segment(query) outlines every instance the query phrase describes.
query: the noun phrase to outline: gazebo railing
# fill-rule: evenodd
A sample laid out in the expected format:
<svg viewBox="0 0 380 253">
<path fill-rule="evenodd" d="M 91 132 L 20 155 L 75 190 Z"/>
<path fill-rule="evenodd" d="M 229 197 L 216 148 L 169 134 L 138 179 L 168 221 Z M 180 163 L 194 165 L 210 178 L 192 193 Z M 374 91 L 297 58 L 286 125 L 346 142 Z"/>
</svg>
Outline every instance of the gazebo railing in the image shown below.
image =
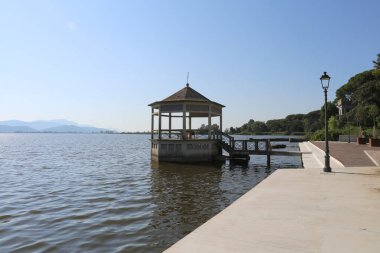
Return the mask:
<svg viewBox="0 0 380 253">
<path fill-rule="evenodd" d="M 215 139 L 219 140 L 219 141 L 224 149 L 229 152 L 239 152 L 258 153 L 262 153 L 270 151 L 272 151 L 271 142 L 272 141 L 274 140 L 269 139 L 253 139 L 237 140 L 233 137 L 225 133 L 219 131 L 215 133 Z"/>
<path fill-rule="evenodd" d="M 203 131 L 196 129 L 190 130 L 186 130 L 186 134 L 185 135 L 182 129 L 170 129 L 172 130 L 165 129 L 161 129 L 161 139 L 176 140 L 198 140 L 209 139 L 208 133 L 206 133 Z M 154 130 L 153 133 L 153 139 L 160 139 L 159 136 L 159 130 Z M 211 134 L 210 139 L 214 139 L 214 141 L 217 137 L 217 133 L 212 131 Z"/>
</svg>

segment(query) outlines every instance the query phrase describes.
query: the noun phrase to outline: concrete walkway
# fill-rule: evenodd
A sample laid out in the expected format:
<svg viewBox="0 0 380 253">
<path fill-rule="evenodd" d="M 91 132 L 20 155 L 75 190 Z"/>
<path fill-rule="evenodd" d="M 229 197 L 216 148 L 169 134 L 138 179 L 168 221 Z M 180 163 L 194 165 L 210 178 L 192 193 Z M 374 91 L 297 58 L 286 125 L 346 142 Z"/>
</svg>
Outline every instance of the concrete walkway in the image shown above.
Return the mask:
<svg viewBox="0 0 380 253">
<path fill-rule="evenodd" d="M 310 142 L 301 142 L 303 143 L 299 143 L 300 151 L 306 153 L 302 155 L 303 168 L 307 168 L 317 169 L 321 169 L 324 167 L 325 161 L 325 152 Z M 330 167 L 333 168 L 344 168 L 345 166 L 338 160 L 331 156 L 330 159 Z"/>
<path fill-rule="evenodd" d="M 183 253 L 210 252 L 266 252 L 270 253 L 285 252 L 380 252 L 380 167 L 355 167 L 345 168 L 342 163 L 332 158 L 331 165 L 334 173 L 322 173 L 323 161 L 323 154 L 310 143 L 300 145 L 302 150 L 313 152 L 303 157 L 305 169 L 289 170 L 278 170 L 265 180 L 224 210 L 164 252 L 170 253 L 179 252 Z"/>
</svg>

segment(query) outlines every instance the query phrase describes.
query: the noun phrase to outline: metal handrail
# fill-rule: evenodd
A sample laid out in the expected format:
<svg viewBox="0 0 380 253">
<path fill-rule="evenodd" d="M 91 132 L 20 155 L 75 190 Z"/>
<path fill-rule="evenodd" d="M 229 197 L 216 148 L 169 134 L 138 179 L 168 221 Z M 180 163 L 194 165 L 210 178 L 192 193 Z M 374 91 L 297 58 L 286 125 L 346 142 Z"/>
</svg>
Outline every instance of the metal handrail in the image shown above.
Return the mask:
<svg viewBox="0 0 380 253">
<path fill-rule="evenodd" d="M 245 152 L 250 151 L 258 152 L 265 151 L 272 151 L 271 144 L 271 140 L 269 139 L 255 139 L 241 140 L 237 140 L 233 137 L 227 134 L 220 131 L 219 131 L 215 134 L 217 134 L 217 139 L 223 143 L 227 144 L 229 149 L 233 151 L 241 151 Z M 228 141 L 225 140 L 228 139 Z"/>
</svg>

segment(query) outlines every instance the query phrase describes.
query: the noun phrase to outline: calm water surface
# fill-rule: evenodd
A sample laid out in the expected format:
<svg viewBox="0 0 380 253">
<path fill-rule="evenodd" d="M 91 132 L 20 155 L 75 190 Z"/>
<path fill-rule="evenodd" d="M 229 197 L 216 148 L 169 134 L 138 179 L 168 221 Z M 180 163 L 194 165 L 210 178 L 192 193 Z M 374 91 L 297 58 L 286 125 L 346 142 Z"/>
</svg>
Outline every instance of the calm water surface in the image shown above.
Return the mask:
<svg viewBox="0 0 380 253">
<path fill-rule="evenodd" d="M 297 168 L 302 165 L 299 157 L 272 157 L 272 168 L 266 168 L 266 157 L 254 156 L 247 167 L 227 165 L 217 167 L 164 164 L 151 166 L 149 135 L 45 134 L 0 134 L 0 252 L 161 252 L 222 210 L 278 168 Z M 288 150 L 298 150 L 298 144 L 288 144 Z"/>
</svg>

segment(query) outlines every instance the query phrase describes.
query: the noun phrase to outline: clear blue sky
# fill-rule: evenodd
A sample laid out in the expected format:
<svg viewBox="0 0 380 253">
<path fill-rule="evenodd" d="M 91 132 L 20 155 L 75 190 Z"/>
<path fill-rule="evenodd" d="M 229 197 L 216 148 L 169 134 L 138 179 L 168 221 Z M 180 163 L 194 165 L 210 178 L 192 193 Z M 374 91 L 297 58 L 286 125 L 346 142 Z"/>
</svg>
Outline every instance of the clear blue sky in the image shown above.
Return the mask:
<svg viewBox="0 0 380 253">
<path fill-rule="evenodd" d="M 185 86 L 187 72 L 190 72 L 190 86 L 210 99 L 225 105 L 224 114 L 224 127 L 239 126 L 251 119 L 264 121 L 284 117 L 289 114 L 304 113 L 320 108 L 323 103 L 323 94 L 318 77 L 325 71 L 332 77 L 329 92 L 329 100 L 335 99 L 335 90 L 348 81 L 349 77 L 373 67 L 372 61 L 380 51 L 380 1 L 349 1 L 266 0 L 258 1 L 177 1 L 127 1 L 10 1 L 0 1 L 0 120 L 18 119 L 23 120 L 55 119 L 63 118 L 86 124 L 129 131 L 150 129 L 150 109 L 146 104 L 163 99 Z"/>
</svg>

